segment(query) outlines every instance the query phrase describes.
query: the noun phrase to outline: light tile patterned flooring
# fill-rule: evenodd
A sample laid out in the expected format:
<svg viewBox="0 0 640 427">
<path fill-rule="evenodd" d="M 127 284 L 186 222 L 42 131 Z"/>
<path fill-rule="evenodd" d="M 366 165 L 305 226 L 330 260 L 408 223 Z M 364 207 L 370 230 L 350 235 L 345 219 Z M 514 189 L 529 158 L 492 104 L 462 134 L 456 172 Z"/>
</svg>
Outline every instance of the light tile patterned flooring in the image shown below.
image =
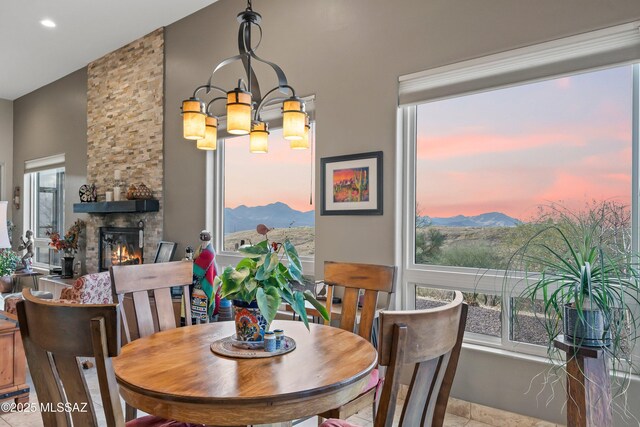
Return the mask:
<svg viewBox="0 0 640 427">
<path fill-rule="evenodd" d="M 505 412 L 479 405 L 452 399 L 449 404 L 448 411 L 451 411 L 446 416 L 444 426 L 450 427 L 557 427 L 556 424 L 550 423 L 532 418 Z M 42 421 L 39 412 L 6 413 L 0 411 L 0 427 L 42 427 Z M 95 367 L 83 371 L 90 391 L 100 426 L 106 426 L 104 415 L 99 393 L 99 387 Z M 351 423 L 364 427 L 373 427 L 371 408 L 367 408 L 349 419 Z M 298 427 L 317 427 L 317 418 L 312 418 L 298 425 Z M 28 378 L 31 387 L 30 404 L 38 401 L 30 378 Z M 395 413 L 395 425 L 397 425 L 401 412 L 400 406 Z"/>
</svg>

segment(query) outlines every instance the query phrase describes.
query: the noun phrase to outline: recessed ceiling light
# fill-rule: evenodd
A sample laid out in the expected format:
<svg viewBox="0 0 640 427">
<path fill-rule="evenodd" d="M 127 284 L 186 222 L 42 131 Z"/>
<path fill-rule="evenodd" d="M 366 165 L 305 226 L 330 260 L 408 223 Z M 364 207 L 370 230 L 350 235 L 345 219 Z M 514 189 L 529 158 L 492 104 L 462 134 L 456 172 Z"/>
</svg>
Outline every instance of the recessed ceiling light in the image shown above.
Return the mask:
<svg viewBox="0 0 640 427">
<path fill-rule="evenodd" d="M 49 19 L 44 19 L 40 21 L 41 25 L 42 25 L 48 28 L 55 28 L 56 26 L 55 22 Z"/>
</svg>

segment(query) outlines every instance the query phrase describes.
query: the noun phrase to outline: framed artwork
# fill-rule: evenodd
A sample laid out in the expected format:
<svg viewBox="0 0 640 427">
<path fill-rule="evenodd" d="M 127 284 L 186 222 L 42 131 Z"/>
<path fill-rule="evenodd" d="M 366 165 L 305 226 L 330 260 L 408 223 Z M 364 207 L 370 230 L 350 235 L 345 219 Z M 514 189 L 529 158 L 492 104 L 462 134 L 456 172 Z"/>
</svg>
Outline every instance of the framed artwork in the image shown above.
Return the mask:
<svg viewBox="0 0 640 427">
<path fill-rule="evenodd" d="M 161 241 L 158 244 L 158 246 L 154 260 L 154 263 L 170 262 L 172 258 L 176 251 L 177 243 L 173 242 Z"/>
<path fill-rule="evenodd" d="M 383 215 L 383 151 L 373 152 L 324 158 L 321 159 L 321 215 Z"/>
</svg>

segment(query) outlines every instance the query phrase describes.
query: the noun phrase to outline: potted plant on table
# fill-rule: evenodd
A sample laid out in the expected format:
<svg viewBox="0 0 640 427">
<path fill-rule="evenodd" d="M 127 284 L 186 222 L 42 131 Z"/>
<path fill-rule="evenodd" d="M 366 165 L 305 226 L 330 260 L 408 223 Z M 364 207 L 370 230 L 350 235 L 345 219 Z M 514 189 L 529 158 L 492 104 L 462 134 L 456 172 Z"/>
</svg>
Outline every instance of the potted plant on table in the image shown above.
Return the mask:
<svg viewBox="0 0 640 427">
<path fill-rule="evenodd" d="M 12 288 L 12 280 L 11 275 L 14 273 L 21 258 L 14 252 L 10 249 L 0 249 L 0 293 L 11 292 Z"/>
<path fill-rule="evenodd" d="M 310 291 L 303 291 L 294 290 L 291 285 L 294 282 L 302 282 L 302 266 L 296 249 L 289 239 L 285 239 L 283 243 L 270 242 L 267 237 L 268 228 L 262 224 L 257 227 L 258 232 L 265 236 L 265 240 L 255 245 L 239 247 L 239 251 L 245 256 L 235 267 L 229 266 L 214 280 L 214 294 L 220 288 L 222 297 L 233 301 L 235 314 L 236 340 L 248 343 L 262 344 L 264 333 L 275 318 L 279 308 L 283 302 L 288 303 L 309 329 L 305 301 L 308 301 L 328 321 L 329 316 L 325 306 L 318 302 Z"/>
<path fill-rule="evenodd" d="M 57 252 L 63 250 L 62 277 L 67 278 L 73 277 L 73 262 L 79 246 L 79 241 L 80 235 L 85 226 L 85 222 L 79 219 L 74 222 L 63 238 L 58 231 L 48 231 L 47 234 L 50 238 L 49 246 Z"/>
<path fill-rule="evenodd" d="M 614 203 L 606 202 L 591 207 L 586 212 L 572 213 L 567 209 L 554 206 L 541 224 L 533 224 L 538 228 L 510 260 L 508 276 L 520 276 L 522 287 L 517 296 L 524 300 L 514 311 L 514 320 L 516 328 L 518 316 L 532 313 L 543 323 L 547 352 L 553 363 L 552 370 L 565 368 L 567 361 L 561 358 L 553 342 L 563 334 L 564 340 L 576 346 L 600 348 L 607 354 L 614 372 L 619 373 L 614 379 L 620 386 L 619 391 L 624 393 L 630 375 L 635 370 L 632 353 L 637 335 L 637 314 L 640 303 L 640 273 L 638 269 L 638 255 L 630 250 L 630 223 L 619 220 L 624 217 L 630 218 L 623 207 Z"/>
</svg>

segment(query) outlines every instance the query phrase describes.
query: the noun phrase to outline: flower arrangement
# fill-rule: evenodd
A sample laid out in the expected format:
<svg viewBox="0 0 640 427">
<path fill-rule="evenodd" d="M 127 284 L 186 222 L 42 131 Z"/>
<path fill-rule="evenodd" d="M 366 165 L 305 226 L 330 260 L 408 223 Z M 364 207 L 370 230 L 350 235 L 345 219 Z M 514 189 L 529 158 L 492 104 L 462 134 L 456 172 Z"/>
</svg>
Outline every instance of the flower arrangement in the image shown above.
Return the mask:
<svg viewBox="0 0 640 427">
<path fill-rule="evenodd" d="M 17 265 L 21 258 L 16 253 L 9 249 L 0 250 L 0 277 L 8 276 L 14 273 L 16 269 Z"/>
<path fill-rule="evenodd" d="M 79 236 L 85 226 L 85 222 L 79 219 L 74 222 L 62 239 L 59 232 L 55 231 L 47 232 L 47 236 L 49 236 L 51 241 L 50 240 L 49 246 L 55 250 L 56 252 L 61 250 L 67 253 L 75 253 L 78 249 L 78 244 Z"/>
</svg>

